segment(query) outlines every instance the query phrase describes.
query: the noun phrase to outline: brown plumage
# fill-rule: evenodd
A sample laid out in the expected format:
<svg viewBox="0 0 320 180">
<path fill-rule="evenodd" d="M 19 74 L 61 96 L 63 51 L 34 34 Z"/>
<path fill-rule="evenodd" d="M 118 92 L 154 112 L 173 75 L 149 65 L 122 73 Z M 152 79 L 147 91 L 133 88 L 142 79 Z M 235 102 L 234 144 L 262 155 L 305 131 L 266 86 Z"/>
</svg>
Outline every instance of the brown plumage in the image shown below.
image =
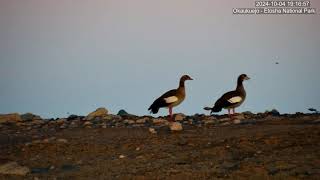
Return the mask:
<svg viewBox="0 0 320 180">
<path fill-rule="evenodd" d="M 185 75 L 180 78 L 179 87 L 176 89 L 171 90 L 165 93 L 154 101 L 150 107 L 148 109 L 151 113 L 155 114 L 158 113 L 159 109 L 165 107 L 169 108 L 169 113 L 172 120 L 172 108 L 179 105 L 180 104 L 184 101 L 186 95 L 185 90 L 185 81 L 189 80 L 193 80 L 190 76 L 186 75 Z"/>
<path fill-rule="evenodd" d="M 221 108 L 228 109 L 228 113 L 230 116 L 230 111 L 232 108 L 234 114 L 235 112 L 235 108 L 238 107 L 245 101 L 246 97 L 246 92 L 243 85 L 243 81 L 245 80 L 249 80 L 250 79 L 246 74 L 242 74 L 238 77 L 236 90 L 232 91 L 226 93 L 217 100 L 212 108 L 208 107 L 206 107 L 203 109 L 211 111 L 211 113 L 215 112 L 219 112 L 223 109 Z"/>
</svg>

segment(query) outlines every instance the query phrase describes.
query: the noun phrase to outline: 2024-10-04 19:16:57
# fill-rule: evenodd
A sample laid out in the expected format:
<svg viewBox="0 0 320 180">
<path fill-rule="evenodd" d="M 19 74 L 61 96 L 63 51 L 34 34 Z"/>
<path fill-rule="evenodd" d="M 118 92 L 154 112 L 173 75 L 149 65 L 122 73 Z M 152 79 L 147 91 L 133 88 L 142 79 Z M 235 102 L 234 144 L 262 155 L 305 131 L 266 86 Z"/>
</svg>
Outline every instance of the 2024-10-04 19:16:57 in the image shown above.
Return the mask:
<svg viewBox="0 0 320 180">
<path fill-rule="evenodd" d="M 310 7 L 311 4 L 310 1 L 255 1 L 255 7 Z"/>
</svg>

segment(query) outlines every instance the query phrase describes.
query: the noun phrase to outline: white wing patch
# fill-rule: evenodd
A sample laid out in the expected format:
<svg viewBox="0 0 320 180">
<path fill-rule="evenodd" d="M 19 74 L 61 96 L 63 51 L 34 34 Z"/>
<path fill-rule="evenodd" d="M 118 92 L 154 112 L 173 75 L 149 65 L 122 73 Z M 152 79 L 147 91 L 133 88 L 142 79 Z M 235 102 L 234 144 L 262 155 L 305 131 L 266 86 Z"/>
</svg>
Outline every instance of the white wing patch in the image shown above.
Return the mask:
<svg viewBox="0 0 320 180">
<path fill-rule="evenodd" d="M 233 103 L 238 103 L 242 101 L 242 98 L 240 96 L 236 96 L 231 98 L 227 101 L 229 102 L 235 104 Z"/>
<path fill-rule="evenodd" d="M 173 103 L 179 100 L 178 99 L 176 96 L 171 96 L 163 99 L 167 102 L 165 103 L 169 103 L 167 104 L 172 103 Z"/>
</svg>

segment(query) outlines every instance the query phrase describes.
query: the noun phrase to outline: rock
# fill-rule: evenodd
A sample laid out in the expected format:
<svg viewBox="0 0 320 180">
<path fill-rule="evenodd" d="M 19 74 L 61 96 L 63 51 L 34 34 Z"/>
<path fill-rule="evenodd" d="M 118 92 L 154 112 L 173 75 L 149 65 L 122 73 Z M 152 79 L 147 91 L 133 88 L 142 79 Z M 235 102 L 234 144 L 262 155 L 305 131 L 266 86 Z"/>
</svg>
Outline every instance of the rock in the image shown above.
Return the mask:
<svg viewBox="0 0 320 180">
<path fill-rule="evenodd" d="M 56 120 L 56 124 L 57 123 L 61 125 L 65 123 L 66 121 L 66 119 L 65 118 L 61 118 L 61 119 Z"/>
<path fill-rule="evenodd" d="M 240 124 L 241 122 L 241 120 L 237 119 L 233 120 L 233 123 L 236 124 Z"/>
<path fill-rule="evenodd" d="M 71 114 L 73 115 L 71 115 L 66 119 L 69 121 L 75 120 L 79 118 L 79 116 L 75 115 Z"/>
<path fill-rule="evenodd" d="M 22 121 L 29 121 L 38 120 L 42 120 L 42 118 L 40 116 L 32 114 L 33 113 L 26 113 L 22 115 L 21 116 Z"/>
<path fill-rule="evenodd" d="M 87 121 L 82 125 L 87 126 L 89 126 L 93 124 L 92 122 L 88 121 Z"/>
<path fill-rule="evenodd" d="M 157 131 L 153 128 L 149 128 L 149 132 L 152 134 L 157 134 Z"/>
<path fill-rule="evenodd" d="M 64 124 L 59 127 L 61 129 L 66 129 L 68 127 Z"/>
<path fill-rule="evenodd" d="M 176 114 L 174 118 L 175 121 L 181 121 L 185 119 L 185 115 L 180 113 L 178 114 Z"/>
<path fill-rule="evenodd" d="M 153 119 L 153 123 L 156 124 L 164 124 L 168 121 L 164 119 L 159 118 L 161 119 Z"/>
<path fill-rule="evenodd" d="M 41 143 L 41 140 L 34 140 L 33 139 L 32 144 L 37 144 Z"/>
<path fill-rule="evenodd" d="M 272 109 L 271 112 L 272 115 L 275 116 L 280 116 L 280 112 L 278 110 L 274 109 Z"/>
<path fill-rule="evenodd" d="M 108 115 L 104 117 L 103 116 L 102 120 L 109 121 L 113 120 L 113 116 L 112 115 Z M 119 117 L 121 117 L 120 115 Z"/>
<path fill-rule="evenodd" d="M 220 125 L 224 126 L 230 125 L 230 122 L 225 122 Z"/>
<path fill-rule="evenodd" d="M 126 110 L 121 109 L 117 114 L 117 115 L 121 116 L 125 116 L 130 114 L 125 111 Z"/>
<path fill-rule="evenodd" d="M 250 111 L 246 111 L 242 113 L 243 115 L 248 116 L 253 116 L 254 114 Z"/>
<path fill-rule="evenodd" d="M 267 111 L 264 113 L 272 115 L 273 116 L 280 116 L 280 114 L 278 110 L 274 109 L 270 110 L 272 111 Z"/>
<path fill-rule="evenodd" d="M 205 125 L 210 124 L 215 124 L 215 121 L 213 120 L 207 120 L 203 122 L 205 123 L 203 124 L 207 124 Z"/>
<path fill-rule="evenodd" d="M 123 121 L 125 124 L 130 124 L 130 125 L 135 123 L 135 121 L 133 120 L 129 120 L 127 119 Z"/>
<path fill-rule="evenodd" d="M 92 112 L 89 114 L 88 115 L 86 118 L 88 120 L 92 120 L 96 118 L 97 117 L 104 117 L 108 115 L 108 110 L 105 108 L 98 108 L 98 109 L 93 112 Z"/>
<path fill-rule="evenodd" d="M 218 120 L 220 121 L 218 122 L 225 122 L 230 121 L 230 118 L 223 118 Z"/>
<path fill-rule="evenodd" d="M 57 142 L 62 143 L 68 143 L 68 140 L 64 139 L 57 139 Z"/>
<path fill-rule="evenodd" d="M 39 120 L 35 119 L 33 120 L 32 120 L 31 124 L 34 125 L 42 125 L 46 123 L 46 121 L 42 120 L 37 119 Z"/>
<path fill-rule="evenodd" d="M 31 170 L 27 167 L 18 165 L 16 162 L 9 162 L 3 165 L 0 165 L 0 174 L 13 175 L 23 176 L 27 175 L 30 171 Z"/>
<path fill-rule="evenodd" d="M 178 122 L 172 122 L 174 123 L 170 123 L 169 126 L 170 130 L 173 131 L 182 131 L 183 129 L 182 124 Z"/>
<path fill-rule="evenodd" d="M 77 128 L 78 126 L 78 124 L 77 123 L 73 121 L 73 122 L 70 123 L 69 127 L 72 128 Z"/>
<path fill-rule="evenodd" d="M 145 122 L 149 119 L 147 118 L 142 118 L 144 119 L 140 119 L 136 120 L 137 125 L 138 124 L 142 124 L 147 123 Z"/>
<path fill-rule="evenodd" d="M 232 169 L 238 166 L 238 163 L 236 162 L 225 162 L 227 161 L 223 162 L 221 166 L 226 169 Z"/>
<path fill-rule="evenodd" d="M 122 159 L 126 158 L 126 156 L 122 155 L 120 155 L 119 158 Z"/>
<path fill-rule="evenodd" d="M 244 120 L 245 118 L 244 114 L 238 114 L 232 117 L 235 119 L 240 120 Z"/>
<path fill-rule="evenodd" d="M 17 113 L 14 113 L 10 114 L 0 114 L 0 123 L 15 122 L 17 122 L 22 121 L 21 116 Z"/>
</svg>

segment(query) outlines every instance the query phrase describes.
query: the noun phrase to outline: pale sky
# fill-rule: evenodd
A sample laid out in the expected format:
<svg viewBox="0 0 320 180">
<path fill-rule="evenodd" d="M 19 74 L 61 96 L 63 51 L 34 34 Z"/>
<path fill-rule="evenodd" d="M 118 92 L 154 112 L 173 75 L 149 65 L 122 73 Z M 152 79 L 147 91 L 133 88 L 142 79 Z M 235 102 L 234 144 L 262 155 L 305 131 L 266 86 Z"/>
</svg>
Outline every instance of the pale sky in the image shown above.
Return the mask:
<svg viewBox="0 0 320 180">
<path fill-rule="evenodd" d="M 99 107 L 105 107 L 115 114 L 122 108 L 130 113 L 140 115 L 150 114 L 147 110 L 152 102 L 166 91 L 177 87 L 181 75 L 188 74 L 196 80 L 186 83 L 187 99 L 173 111 L 186 114 L 203 113 L 202 107 L 212 105 L 223 93 L 235 89 L 237 76 L 244 72 L 252 79 L 244 84 L 247 91 L 247 100 L 237 111 L 245 111 L 260 112 L 274 108 L 283 113 L 305 112 L 310 106 L 320 110 L 320 72 L 320 0 L 311 0 L 311 6 L 318 9 L 318 15 L 232 15 L 232 7 L 254 7 L 254 0 L 58 0 L 0 0 L 0 113 L 16 112 L 20 113 L 31 112 L 46 117 L 63 117 L 72 114 L 85 115 Z M 163 108 L 157 116 L 167 114 L 167 110 Z"/>
</svg>

